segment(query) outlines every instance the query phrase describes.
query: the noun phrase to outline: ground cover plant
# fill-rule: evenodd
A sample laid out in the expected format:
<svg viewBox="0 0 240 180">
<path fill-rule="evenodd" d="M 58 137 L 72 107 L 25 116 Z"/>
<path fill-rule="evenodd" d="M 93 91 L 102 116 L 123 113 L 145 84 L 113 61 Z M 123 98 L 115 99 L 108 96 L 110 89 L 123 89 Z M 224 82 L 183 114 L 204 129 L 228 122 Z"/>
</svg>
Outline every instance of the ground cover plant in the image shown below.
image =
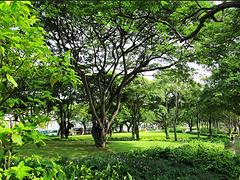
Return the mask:
<svg viewBox="0 0 240 180">
<path fill-rule="evenodd" d="M 59 157 L 59 159 L 55 159 L 55 164 L 49 167 L 58 168 L 56 174 L 48 177 L 55 177 L 59 178 L 64 176 L 73 179 L 76 177 L 84 179 L 131 179 L 190 179 L 204 179 L 208 178 L 215 179 L 238 179 L 240 174 L 240 154 L 236 155 L 230 151 L 224 150 L 224 147 L 210 143 L 207 144 L 201 141 L 195 141 L 193 142 L 176 147 L 158 147 L 146 149 L 130 151 L 129 152 L 105 153 L 94 155 L 83 156 L 79 158 L 63 157 Z M 33 168 L 29 172 L 33 178 L 33 169 L 39 166 L 43 168 L 46 165 L 53 163 L 48 159 L 48 160 L 40 158 L 39 159 L 29 158 L 23 162 L 28 166 Z"/>
<path fill-rule="evenodd" d="M 212 142 L 212 139 L 206 140 L 206 137 L 198 140 L 192 138 L 192 134 L 185 134 L 181 136 L 185 138 L 183 142 L 165 141 L 156 141 L 156 135 L 161 136 L 161 132 L 146 132 L 142 134 L 143 140 L 135 141 L 121 141 L 122 138 L 126 137 L 129 133 L 112 134 L 120 139 L 120 141 L 110 141 L 106 149 L 100 149 L 94 146 L 94 141 L 92 140 L 90 135 L 74 136 L 67 140 L 62 140 L 54 138 L 46 143 L 46 147 L 36 148 L 32 145 L 29 145 L 19 149 L 19 153 L 23 155 L 28 149 L 28 154 L 24 155 L 30 156 L 33 154 L 37 154 L 44 158 L 52 159 L 63 168 L 62 170 L 67 177 L 82 177 L 86 179 L 104 178 L 103 179 L 111 178 L 112 172 L 115 179 L 131 178 L 136 179 L 203 179 L 207 178 L 216 179 L 236 179 L 239 175 L 239 155 L 234 155 L 234 153 L 225 150 L 224 141 Z M 150 138 L 152 134 L 152 139 L 145 140 L 145 138 Z M 164 134 L 162 131 L 162 135 L 164 138 Z"/>
</svg>

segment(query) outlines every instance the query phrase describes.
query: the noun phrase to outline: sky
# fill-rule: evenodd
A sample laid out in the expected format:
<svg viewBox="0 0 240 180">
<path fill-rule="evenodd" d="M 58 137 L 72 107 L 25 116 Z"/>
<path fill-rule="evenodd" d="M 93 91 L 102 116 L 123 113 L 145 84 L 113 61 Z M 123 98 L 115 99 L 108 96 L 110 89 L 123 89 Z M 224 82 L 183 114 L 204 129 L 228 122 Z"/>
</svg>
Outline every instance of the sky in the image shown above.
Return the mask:
<svg viewBox="0 0 240 180">
<path fill-rule="evenodd" d="M 202 65 L 197 64 L 193 62 L 188 62 L 190 63 L 187 63 L 189 67 L 194 69 L 194 73 L 193 77 L 194 81 L 196 81 L 198 83 L 204 84 L 204 79 L 210 76 L 211 74 L 211 72 L 206 68 Z M 145 72 L 143 73 L 145 77 L 149 79 L 149 80 L 153 80 L 154 79 L 153 75 L 158 71 L 148 71 L 150 72 Z"/>
<path fill-rule="evenodd" d="M 194 75 L 193 77 L 195 81 L 199 83 L 204 84 L 204 79 L 210 76 L 211 74 L 211 72 L 206 68 L 202 65 L 197 64 L 192 62 L 189 62 L 188 65 L 189 67 L 194 69 L 195 71 Z"/>
</svg>

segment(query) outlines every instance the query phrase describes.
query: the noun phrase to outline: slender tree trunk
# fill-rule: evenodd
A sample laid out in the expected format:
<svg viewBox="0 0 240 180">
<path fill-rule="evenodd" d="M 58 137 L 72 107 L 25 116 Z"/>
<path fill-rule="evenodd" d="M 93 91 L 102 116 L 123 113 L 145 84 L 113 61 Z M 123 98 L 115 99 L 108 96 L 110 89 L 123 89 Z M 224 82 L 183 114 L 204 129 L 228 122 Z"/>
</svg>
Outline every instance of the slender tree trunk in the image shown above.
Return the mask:
<svg viewBox="0 0 240 180">
<path fill-rule="evenodd" d="M 179 104 L 178 100 L 179 102 L 179 97 L 177 96 L 179 96 L 177 92 L 175 96 L 175 101 L 176 113 L 173 124 L 174 134 L 174 140 L 177 141 L 177 136 L 176 127 L 179 115 Z"/>
<path fill-rule="evenodd" d="M 134 139 L 136 139 L 135 135 L 136 137 L 136 120 L 135 115 L 132 120 L 132 139 L 136 140 Z"/>
<path fill-rule="evenodd" d="M 200 137 L 200 131 L 199 124 L 199 120 L 197 120 L 197 135 L 199 139 Z"/>
<path fill-rule="evenodd" d="M 210 113 L 209 121 L 208 125 L 209 123 L 209 129 L 210 137 L 212 137 L 212 114 Z"/>
<path fill-rule="evenodd" d="M 231 126 L 231 116 L 229 115 L 228 128 L 228 133 L 230 137 L 231 135 L 232 132 L 230 131 L 232 131 Z"/>
<path fill-rule="evenodd" d="M 175 120 L 173 124 L 174 136 L 174 140 L 177 141 L 177 135 L 176 128 L 176 124 Z"/>
<path fill-rule="evenodd" d="M 123 131 L 123 124 L 120 124 L 119 127 L 119 133 L 122 133 Z"/>
<path fill-rule="evenodd" d="M 167 111 L 164 117 L 164 127 L 166 138 L 166 139 L 170 139 L 169 133 L 168 130 L 168 115 L 169 111 L 167 98 L 167 94 L 165 94 L 165 104 Z"/>
<path fill-rule="evenodd" d="M 66 126 L 66 124 L 64 114 L 63 104 L 60 104 L 60 108 L 59 106 L 60 110 L 60 116 L 61 120 L 60 125 L 60 135 L 61 139 L 63 139 L 65 134 Z"/>
<path fill-rule="evenodd" d="M 135 132 L 137 141 L 138 140 L 140 139 L 139 130 L 139 118 L 136 123 Z"/>
<path fill-rule="evenodd" d="M 199 110 L 197 113 L 197 135 L 199 139 L 200 137 L 200 127 L 199 114 Z"/>
<path fill-rule="evenodd" d="M 191 133 L 192 133 L 192 117 L 189 123 L 189 128 Z"/>
<path fill-rule="evenodd" d="M 168 130 L 168 124 L 165 120 L 164 125 L 164 129 L 166 137 L 166 139 L 170 139 L 170 138 Z"/>
<path fill-rule="evenodd" d="M 86 132 L 87 129 L 86 126 L 86 122 L 82 122 L 83 128 L 83 134 L 87 134 L 87 130 Z"/>
<path fill-rule="evenodd" d="M 136 139 L 139 140 L 140 139 L 139 128 L 137 125 L 136 130 Z"/>
<path fill-rule="evenodd" d="M 71 115 L 69 114 L 71 113 L 69 108 L 70 104 L 68 104 L 66 110 L 64 114 L 65 114 L 65 119 L 67 122 L 66 123 L 65 138 L 68 139 L 70 132 L 71 127 L 70 118 Z"/>
</svg>

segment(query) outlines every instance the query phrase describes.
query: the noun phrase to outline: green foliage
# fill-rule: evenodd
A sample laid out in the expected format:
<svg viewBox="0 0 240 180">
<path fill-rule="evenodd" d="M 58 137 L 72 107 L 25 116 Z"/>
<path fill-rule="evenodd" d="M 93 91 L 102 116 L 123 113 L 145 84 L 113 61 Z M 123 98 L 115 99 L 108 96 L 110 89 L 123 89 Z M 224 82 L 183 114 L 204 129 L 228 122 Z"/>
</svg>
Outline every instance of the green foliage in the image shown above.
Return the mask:
<svg viewBox="0 0 240 180">
<path fill-rule="evenodd" d="M 46 138 L 37 131 L 36 131 L 34 126 L 26 125 L 21 124 L 23 123 L 19 123 L 12 128 L 11 128 L 4 126 L 0 126 L 0 136 L 1 144 L 5 149 L 13 148 L 13 145 L 16 145 L 21 146 L 26 143 L 31 141 L 35 143 L 36 144 L 42 144 L 43 142 L 42 140 Z"/>
<path fill-rule="evenodd" d="M 14 166 L 9 169 L 10 170 L 5 170 L 4 175 L 5 175 L 7 179 L 13 178 L 13 176 L 16 177 L 16 178 L 21 180 L 26 177 L 29 177 L 30 173 L 29 175 L 29 171 L 30 171 L 33 169 L 27 166 L 26 167 L 23 161 L 22 161 L 17 165 L 19 166 Z"/>
<path fill-rule="evenodd" d="M 89 180 L 95 180 L 96 178 L 100 180 L 120 180 L 124 179 L 129 180 L 131 179 L 131 175 L 127 172 L 122 164 L 117 162 L 110 164 L 105 161 L 104 162 L 104 158 L 99 158 L 102 162 L 100 163 L 104 166 L 97 166 L 94 164 L 98 161 L 92 157 L 91 164 L 89 164 L 90 161 L 70 161 L 65 159 L 57 161 L 48 160 L 40 158 L 36 156 L 32 156 L 23 160 L 19 159 L 15 161 L 13 166 L 9 169 L 4 171 L 0 169 L 0 177 L 11 179 L 20 179 L 18 180 L 27 179 L 68 179 L 72 180 L 76 179 Z"/>
<path fill-rule="evenodd" d="M 5 168 L 0 170 L 0 177 L 8 179 L 20 179 L 18 180 L 27 179 L 35 179 L 39 178 L 44 179 L 56 179 L 65 177 L 62 171 L 60 166 L 56 164 L 52 161 L 47 161 L 41 160 L 37 157 L 26 158 L 23 160 L 19 160 L 16 156 L 14 151 L 17 146 L 21 146 L 27 143 L 32 142 L 38 145 L 44 145 L 43 139 L 46 138 L 37 131 L 33 129 L 37 128 L 36 127 L 20 123 L 11 128 L 0 126 L 0 140 L 3 152 L 3 155 L 0 160 L 0 167 Z"/>
<path fill-rule="evenodd" d="M 90 139 L 90 136 L 78 136 L 82 140 L 78 142 L 76 136 L 74 141 L 68 140 L 51 141 L 46 143 L 53 145 L 41 150 L 45 152 L 42 158 L 33 157 L 17 160 L 13 166 L 18 166 L 19 162 L 24 161 L 24 165 L 33 169 L 27 173 L 31 174 L 24 179 L 30 179 L 43 177 L 52 178 L 68 177 L 70 179 L 77 177 L 81 179 L 93 179 L 97 177 L 100 179 L 155 179 L 173 179 L 177 178 L 184 179 L 208 178 L 215 179 L 235 179 L 239 173 L 239 155 L 235 155 L 229 151 L 225 151 L 223 145 L 219 143 L 213 143 L 209 141 L 190 140 L 189 137 L 196 137 L 196 135 L 180 133 L 178 138 L 189 138 L 185 143 L 175 142 L 173 143 L 160 141 L 157 145 L 156 137 L 160 136 L 164 137 L 164 133 L 154 132 L 148 135 L 144 132 L 142 138 L 148 138 L 148 141 L 139 141 L 111 142 L 105 152 L 93 146 L 92 141 L 91 145 L 81 141 Z M 72 152 L 68 157 L 72 159 L 62 159 L 54 162 L 44 159 L 47 157 L 52 158 L 59 148 L 64 149 L 62 155 Z M 128 151 L 128 153 L 109 153 L 110 151 L 115 152 Z M 27 146 L 24 151 L 30 151 L 31 146 Z M 124 136 L 122 132 L 116 136 Z M 34 149 L 32 153 L 36 153 L 38 149 Z M 12 177 L 17 176 L 13 172 Z M 130 133 L 124 135 L 129 137 Z M 136 150 L 130 152 L 129 149 Z M 151 138 L 156 141 L 150 141 Z M 149 149 L 150 146 L 154 149 Z M 90 151 L 92 154 L 88 155 Z M 84 157 L 85 154 L 89 156 Z"/>
<path fill-rule="evenodd" d="M 45 108 L 49 101 L 54 101 L 57 99 L 53 95 L 52 89 L 55 84 L 60 82 L 66 85 L 79 83 L 73 70 L 71 69 L 69 52 L 64 53 L 60 56 L 54 56 L 46 45 L 44 37 L 45 32 L 42 27 L 39 26 L 38 19 L 35 15 L 37 14 L 33 10 L 31 3 L 27 1 L 2 1 L 0 4 L 0 23 L 1 27 L 0 32 L 0 105 L 0 111 L 4 111 L 5 114 L 13 114 L 17 116 L 24 113 L 25 117 L 20 120 L 24 122 L 29 121 L 29 114 L 25 112 L 31 111 L 31 115 L 40 115 L 40 112 L 43 107 Z M 34 121 L 33 117 L 31 121 Z"/>
<path fill-rule="evenodd" d="M 69 177 L 69 179 L 73 179 L 76 177 L 80 179 L 84 179 L 91 180 L 95 179 L 104 180 L 104 179 L 111 180 L 131 179 L 131 175 L 128 173 L 126 171 L 123 164 L 116 162 L 110 164 L 102 157 L 98 157 L 100 158 L 95 157 L 87 160 L 77 161 L 67 161 L 63 160 L 59 163 L 62 164 L 67 177 Z"/>
<path fill-rule="evenodd" d="M 18 85 L 12 76 L 8 74 L 6 74 L 6 77 L 8 81 L 12 83 L 12 85 L 16 88 Z"/>
<path fill-rule="evenodd" d="M 1 149 L 0 154 L 1 154 L 0 159 L 0 167 L 3 167 L 4 169 L 2 176 L 6 177 L 7 179 L 11 178 L 10 179 L 14 176 L 18 179 L 22 179 L 30 175 L 28 172 L 32 170 L 30 167 L 26 166 L 24 162 L 22 160 L 17 166 L 13 165 L 13 158 L 15 158 L 15 151 L 16 146 L 21 146 L 29 142 L 32 142 L 38 145 L 43 145 L 44 143 L 43 141 L 44 137 L 38 133 L 35 129 L 35 127 L 27 125 L 23 125 L 22 123 L 18 123 L 18 124 L 11 128 L 9 128 L 3 125 L 0 126 L 0 145 Z"/>
<path fill-rule="evenodd" d="M 66 177 L 65 173 L 63 171 L 61 166 L 50 160 L 45 160 L 40 158 L 36 156 L 32 156 L 23 160 L 19 159 L 15 159 L 14 164 L 11 168 L 6 170 L 2 172 L 2 176 L 9 179 L 20 179 L 18 180 L 27 179 L 65 179 Z"/>
<path fill-rule="evenodd" d="M 199 143 L 198 141 L 193 144 L 186 145 L 173 149 L 168 148 L 164 149 L 152 149 L 141 152 L 137 152 L 131 153 L 125 158 L 129 159 L 135 157 L 133 158 L 139 159 L 143 158 L 155 160 L 160 159 L 166 159 L 172 161 L 176 163 L 175 165 L 180 169 L 177 164 L 181 164 L 182 163 L 188 165 L 201 171 L 205 173 L 213 172 L 217 174 L 218 178 L 231 179 L 238 178 L 240 174 L 239 157 L 228 151 L 225 151 L 221 149 L 217 149 L 210 144 L 208 145 Z M 188 171 L 185 175 L 182 171 L 182 176 L 190 176 Z M 133 177 L 138 170 L 134 169 L 132 173 Z M 155 163 L 154 167 L 157 165 Z M 141 168 L 136 166 L 135 166 L 137 168 Z"/>
<path fill-rule="evenodd" d="M 193 142 L 193 143 L 176 148 L 157 148 L 140 151 L 134 151 L 127 153 L 119 153 L 106 156 L 94 156 L 72 161 L 65 159 L 58 161 L 62 166 L 67 176 L 71 179 L 75 177 L 82 179 L 92 179 L 98 177 L 98 179 L 172 179 L 203 179 L 207 178 L 216 179 L 234 179 L 238 178 L 240 174 L 239 161 L 239 156 L 219 148 L 214 147 L 210 143 L 208 144 L 197 141 Z"/>
</svg>

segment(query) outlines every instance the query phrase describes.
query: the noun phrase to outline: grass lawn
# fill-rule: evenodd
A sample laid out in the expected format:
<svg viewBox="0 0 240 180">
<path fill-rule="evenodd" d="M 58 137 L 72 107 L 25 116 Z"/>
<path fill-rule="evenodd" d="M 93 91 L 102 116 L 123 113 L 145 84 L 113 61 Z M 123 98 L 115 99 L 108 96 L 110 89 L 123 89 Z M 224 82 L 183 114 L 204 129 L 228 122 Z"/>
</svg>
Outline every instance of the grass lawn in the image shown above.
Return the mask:
<svg viewBox="0 0 240 180">
<path fill-rule="evenodd" d="M 95 147 L 94 142 L 91 135 L 86 135 L 72 136 L 67 140 L 61 140 L 57 138 L 50 138 L 50 140 L 46 141 L 46 146 L 38 147 L 32 144 L 28 144 L 18 149 L 17 152 L 22 156 L 30 156 L 34 154 L 41 156 L 45 158 L 53 158 L 53 159 L 62 157 L 66 157 L 72 159 L 83 158 L 81 157 L 96 155 L 106 155 L 110 153 L 123 152 L 131 151 L 136 150 L 142 150 L 155 147 L 160 147 L 164 148 L 169 147 L 177 147 L 189 142 L 186 141 L 190 138 L 196 137 L 196 135 L 181 133 L 178 134 L 179 141 L 174 143 L 173 138 L 173 133 L 170 134 L 171 139 L 166 141 L 164 132 L 141 132 L 140 134 L 141 138 L 140 141 L 128 141 L 131 137 L 131 133 L 117 133 L 112 135 L 112 141 L 109 141 L 105 149 Z M 220 143 L 213 143 L 212 145 L 218 146 L 224 149 L 224 145 Z M 127 139 L 128 140 L 120 141 L 123 139 Z M 204 136 L 200 138 L 205 138 Z"/>
<path fill-rule="evenodd" d="M 165 134 L 164 132 L 158 131 L 142 131 L 144 132 L 140 132 L 140 140 L 153 141 L 166 141 L 166 139 Z M 120 140 L 125 138 L 127 139 L 131 139 L 131 133 L 114 133 L 112 136 L 111 140 Z M 181 141 L 188 140 L 190 138 L 197 138 L 197 135 L 193 134 L 185 133 L 177 133 L 178 140 Z M 168 141 L 174 141 L 174 134 L 169 132 L 170 138 Z M 206 138 L 206 136 L 200 136 L 200 138 Z"/>
</svg>

